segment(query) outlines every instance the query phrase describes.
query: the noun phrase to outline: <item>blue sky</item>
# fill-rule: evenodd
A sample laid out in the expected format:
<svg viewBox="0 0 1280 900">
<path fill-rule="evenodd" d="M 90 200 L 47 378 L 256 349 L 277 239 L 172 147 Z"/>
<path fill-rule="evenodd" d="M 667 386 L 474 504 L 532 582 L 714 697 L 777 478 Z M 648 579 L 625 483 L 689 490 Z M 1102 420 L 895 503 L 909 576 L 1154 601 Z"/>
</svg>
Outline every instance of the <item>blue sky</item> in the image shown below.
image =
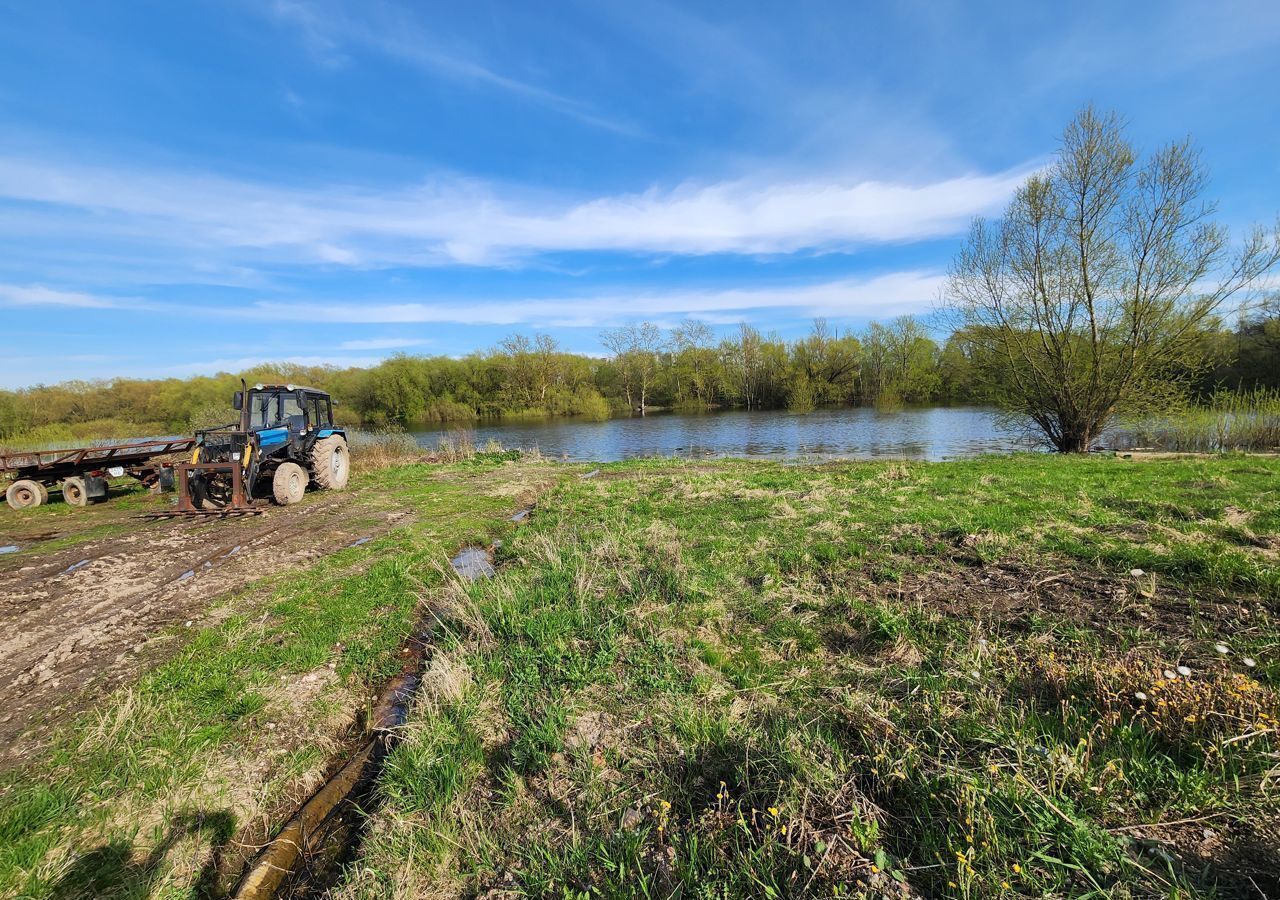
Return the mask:
<svg viewBox="0 0 1280 900">
<path fill-rule="evenodd" d="M 240 368 L 265 359 L 363 366 L 396 352 L 464 355 L 515 331 L 553 333 L 568 349 L 600 353 L 599 329 L 642 318 L 669 325 L 691 315 L 726 329 L 743 320 L 794 337 L 818 314 L 843 327 L 934 308 L 948 262 L 972 216 L 998 212 L 1018 182 L 1051 155 L 1064 122 L 1087 101 L 1125 113 L 1140 147 L 1192 133 L 1211 169 L 1222 221 L 1236 229 L 1275 219 L 1280 192 L 1280 2 L 989 3 L 951 2 L 549 2 L 392 3 L 381 0 L 0 1 L 0 387 L 114 376 L 180 376 Z"/>
</svg>

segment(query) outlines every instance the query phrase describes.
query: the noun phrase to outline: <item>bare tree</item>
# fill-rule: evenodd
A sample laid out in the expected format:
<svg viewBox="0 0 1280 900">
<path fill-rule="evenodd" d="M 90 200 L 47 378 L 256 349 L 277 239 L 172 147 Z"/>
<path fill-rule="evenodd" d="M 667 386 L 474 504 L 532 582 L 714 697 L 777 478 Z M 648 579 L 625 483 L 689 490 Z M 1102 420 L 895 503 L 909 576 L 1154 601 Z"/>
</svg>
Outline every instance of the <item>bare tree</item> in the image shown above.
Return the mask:
<svg viewBox="0 0 1280 900">
<path fill-rule="evenodd" d="M 1201 365 L 1198 332 L 1229 297 L 1249 290 L 1280 258 L 1280 223 L 1272 233 L 1256 227 L 1232 254 L 1226 230 L 1210 220 L 1215 206 L 1204 199 L 1207 177 L 1197 153 L 1188 141 L 1171 143 L 1140 163 L 1118 117 L 1086 108 L 1067 126 L 1055 162 L 1020 187 L 1001 221 L 976 220 L 951 272 L 946 296 L 968 338 L 977 342 L 990 395 L 1009 412 L 1029 419 L 1058 451 L 1086 451 L 1117 414 L 1147 408 L 1182 391 L 1184 379 Z"/>
<path fill-rule="evenodd" d="M 687 371 L 687 388 L 692 391 L 695 401 L 701 406 L 708 402 L 708 382 L 714 363 L 714 333 L 710 326 L 701 321 L 689 319 L 673 328 L 670 337 L 670 348 L 674 356 L 673 369 L 677 398 L 682 397 L 682 375 Z"/>
<path fill-rule="evenodd" d="M 613 329 L 607 329 L 601 333 L 601 340 L 614 356 L 623 381 L 623 391 L 630 409 L 637 409 L 634 392 L 638 390 L 638 408 L 644 416 L 648 393 L 657 372 L 658 355 L 663 345 L 662 331 L 650 322 L 632 323 Z"/>
</svg>

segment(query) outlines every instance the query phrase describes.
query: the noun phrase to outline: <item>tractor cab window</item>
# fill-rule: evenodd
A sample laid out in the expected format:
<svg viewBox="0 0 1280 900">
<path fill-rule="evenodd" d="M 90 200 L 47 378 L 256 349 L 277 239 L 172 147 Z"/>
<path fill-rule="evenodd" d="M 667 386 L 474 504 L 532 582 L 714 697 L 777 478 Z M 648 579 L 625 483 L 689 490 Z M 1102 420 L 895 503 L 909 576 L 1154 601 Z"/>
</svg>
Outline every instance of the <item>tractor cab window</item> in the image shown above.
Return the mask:
<svg viewBox="0 0 1280 900">
<path fill-rule="evenodd" d="M 267 393 L 250 393 L 250 428 L 259 429 L 272 427 L 277 423 L 279 411 L 278 395 Z"/>
<path fill-rule="evenodd" d="M 286 425 L 291 417 L 304 415 L 304 411 L 296 396 L 292 394 L 283 394 L 281 397 L 281 407 L 280 418 L 278 422 L 279 425 Z"/>
<path fill-rule="evenodd" d="M 303 415 L 303 409 L 293 393 L 251 393 L 250 424 L 251 429 L 263 429 L 287 426 L 290 416 Z"/>
<path fill-rule="evenodd" d="M 308 402 L 308 408 L 309 422 L 312 427 L 325 427 L 329 424 L 327 418 L 327 404 L 324 398 L 319 396 L 312 396 Z"/>
</svg>

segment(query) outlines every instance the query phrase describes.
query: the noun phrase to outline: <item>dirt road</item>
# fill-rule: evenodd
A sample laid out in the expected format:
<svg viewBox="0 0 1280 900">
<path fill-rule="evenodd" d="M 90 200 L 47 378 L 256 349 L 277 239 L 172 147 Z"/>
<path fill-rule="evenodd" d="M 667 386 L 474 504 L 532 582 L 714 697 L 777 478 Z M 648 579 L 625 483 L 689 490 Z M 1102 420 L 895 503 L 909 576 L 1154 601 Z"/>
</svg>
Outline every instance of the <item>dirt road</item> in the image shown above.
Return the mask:
<svg viewBox="0 0 1280 900">
<path fill-rule="evenodd" d="M 358 492 L 310 495 L 304 505 L 268 509 L 263 515 L 241 519 L 149 521 L 137 518 L 138 508 L 115 509 L 109 504 L 81 511 L 79 520 L 57 519 L 66 530 L 106 535 L 61 547 L 58 536 L 41 535 L 52 549 L 43 549 L 30 524 L 8 517 L 0 521 L 0 546 L 16 542 L 23 550 L 0 556 L 0 749 L 0 769 L 15 765 L 39 744 L 46 728 L 89 704 L 180 644 L 184 629 L 197 629 L 223 613 L 220 599 L 266 575 L 289 571 L 365 538 L 373 538 L 412 516 L 409 511 L 377 507 L 377 500 L 362 503 L 361 517 L 351 516 Z"/>
</svg>

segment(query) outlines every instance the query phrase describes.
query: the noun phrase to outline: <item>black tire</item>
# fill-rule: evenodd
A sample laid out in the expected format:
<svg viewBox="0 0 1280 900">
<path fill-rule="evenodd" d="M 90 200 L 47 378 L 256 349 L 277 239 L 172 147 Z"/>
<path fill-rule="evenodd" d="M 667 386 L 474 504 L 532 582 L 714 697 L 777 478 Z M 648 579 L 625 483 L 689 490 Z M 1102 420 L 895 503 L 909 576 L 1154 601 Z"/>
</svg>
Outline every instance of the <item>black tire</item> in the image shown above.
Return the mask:
<svg viewBox="0 0 1280 900">
<path fill-rule="evenodd" d="M 6 501 L 11 508 L 18 510 L 34 508 L 41 505 L 47 500 L 47 492 L 41 483 L 27 479 L 21 479 L 12 483 L 6 490 Z"/>
<path fill-rule="evenodd" d="M 289 505 L 302 501 L 308 481 L 307 473 L 297 463 L 285 462 L 276 469 L 272 481 L 274 499 L 278 505 Z"/>
<path fill-rule="evenodd" d="M 331 490 L 342 490 L 347 486 L 350 472 L 350 455 L 346 440 L 341 435 L 333 435 L 316 442 L 311 451 L 311 463 L 313 480 L 320 489 Z"/>
<path fill-rule="evenodd" d="M 63 480 L 61 487 L 64 502 L 73 506 L 83 507 L 88 505 L 89 499 L 85 480 L 78 476 L 72 476 Z"/>
</svg>

